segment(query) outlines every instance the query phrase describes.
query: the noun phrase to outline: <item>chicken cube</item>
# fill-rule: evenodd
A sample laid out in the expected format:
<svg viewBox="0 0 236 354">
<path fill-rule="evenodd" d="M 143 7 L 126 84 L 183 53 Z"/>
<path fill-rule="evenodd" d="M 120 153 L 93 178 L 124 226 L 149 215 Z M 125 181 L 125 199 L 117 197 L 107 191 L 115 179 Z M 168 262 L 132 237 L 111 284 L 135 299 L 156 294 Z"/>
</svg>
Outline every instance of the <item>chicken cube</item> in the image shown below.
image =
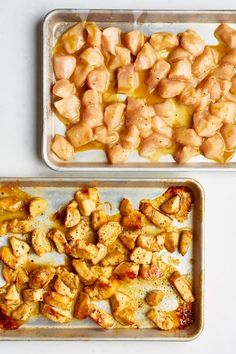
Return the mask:
<svg viewBox="0 0 236 354">
<path fill-rule="evenodd" d="M 20 293 L 18 292 L 15 284 L 12 284 L 7 290 L 7 291 L 5 295 L 5 299 L 7 303 L 7 305 L 16 305 L 20 303 L 21 301 Z"/>
<path fill-rule="evenodd" d="M 231 150 L 235 148 L 236 146 L 236 125 L 232 124 L 226 124 L 221 128 L 220 132 L 224 140 L 225 144 L 227 150 Z"/>
<path fill-rule="evenodd" d="M 120 67 L 122 67 L 131 63 L 131 57 L 129 49 L 123 47 L 117 46 L 116 47 L 115 52 L 116 50 L 116 55 L 110 60 L 109 65 L 109 69 L 111 70 L 115 70 L 119 68 Z"/>
<path fill-rule="evenodd" d="M 131 326 L 135 325 L 135 320 L 134 316 L 135 312 L 134 313 L 134 308 L 132 305 L 132 299 L 128 296 L 120 292 L 115 292 L 111 298 L 110 301 L 113 316 L 120 324 L 125 325 Z"/>
<path fill-rule="evenodd" d="M 139 79 L 138 75 L 135 71 L 134 65 L 132 64 L 128 64 L 118 69 L 117 76 L 118 93 L 127 93 L 135 91 L 135 90 L 139 85 Z"/>
<path fill-rule="evenodd" d="M 69 79 L 73 73 L 75 69 L 76 65 L 76 59 L 74 56 L 68 55 L 55 55 L 53 58 L 53 67 L 56 79 L 58 80 L 63 79 Z"/>
<path fill-rule="evenodd" d="M 204 41 L 202 40 L 198 34 L 194 31 L 189 29 L 182 34 L 180 43 L 183 48 L 189 52 L 194 56 L 198 56 L 203 52 L 205 45 Z"/>
<path fill-rule="evenodd" d="M 135 126 L 137 125 L 132 125 L 128 127 L 127 128 L 124 132 L 120 134 L 120 142 L 121 146 L 125 149 L 132 150 L 137 149 L 139 145 L 141 140 L 139 136 L 140 134 L 139 129 Z"/>
<path fill-rule="evenodd" d="M 115 266 L 121 263 L 122 262 L 127 260 L 127 255 L 124 253 L 118 250 L 113 250 L 115 251 L 112 251 L 105 256 L 101 262 L 101 265 L 102 267 Z M 120 238 L 120 235 L 119 236 Z"/>
<path fill-rule="evenodd" d="M 179 239 L 179 235 L 178 232 L 172 231 L 174 232 L 167 232 L 164 234 L 163 234 L 165 241 L 164 240 L 165 247 L 168 251 L 172 253 L 176 251 L 178 244 Z"/>
<path fill-rule="evenodd" d="M 22 321 L 27 321 L 30 317 L 33 311 L 33 305 L 27 302 L 22 304 L 13 311 L 12 310 L 11 317 L 12 319 Z"/>
<path fill-rule="evenodd" d="M 140 247 L 135 247 L 130 256 L 130 260 L 137 264 L 150 264 L 152 260 L 152 252 L 146 250 Z"/>
<path fill-rule="evenodd" d="M 140 71 L 150 69 L 154 64 L 156 60 L 156 54 L 151 44 L 147 42 L 146 42 L 142 48 L 137 55 L 134 65 L 135 71 Z"/>
<path fill-rule="evenodd" d="M 186 83 L 182 81 L 166 79 L 162 79 L 159 84 L 158 89 L 158 94 L 163 98 L 172 98 L 177 96 L 180 95 L 184 88 L 186 84 Z"/>
<path fill-rule="evenodd" d="M 84 86 L 88 77 L 89 73 L 94 70 L 94 67 L 87 64 L 80 62 L 82 63 L 77 64 L 73 75 L 74 82 L 76 86 L 77 87 L 79 88 Z"/>
<path fill-rule="evenodd" d="M 109 105 L 105 108 L 104 117 L 104 122 L 106 125 L 108 130 L 108 134 L 112 133 L 115 130 L 119 129 L 121 126 L 124 120 L 124 118 L 123 114 L 126 107 L 127 106 L 123 103 L 117 102 Z"/>
<path fill-rule="evenodd" d="M 101 93 L 95 90 L 91 89 L 85 91 L 82 98 L 82 102 L 84 106 L 93 105 L 95 106 L 102 103 L 102 97 Z"/>
<path fill-rule="evenodd" d="M 119 236 L 119 238 L 123 245 L 129 250 L 133 250 L 135 246 L 136 240 L 137 240 L 139 236 L 140 238 L 141 230 L 137 229 L 139 230 L 124 230 Z"/>
<path fill-rule="evenodd" d="M 232 77 L 234 73 L 234 66 L 226 63 L 223 63 L 216 67 L 212 73 L 213 76 L 219 79 L 224 80 L 231 80 Z"/>
<path fill-rule="evenodd" d="M 223 24 L 219 25 L 215 32 L 216 35 L 230 48 L 236 48 L 236 30 L 230 27 L 230 26 L 226 24 Z"/>
<path fill-rule="evenodd" d="M 64 225 L 68 228 L 76 226 L 80 221 L 80 213 L 78 209 L 78 205 L 76 201 L 74 200 L 68 204 L 66 208 L 65 214 L 65 218 Z"/>
<path fill-rule="evenodd" d="M 46 293 L 45 291 L 43 298 L 45 303 L 51 306 L 62 309 L 63 310 L 67 310 L 69 311 L 71 309 L 72 303 L 71 299 L 68 297 L 60 294 L 54 291 L 47 291 Z"/>
<path fill-rule="evenodd" d="M 192 67 L 192 71 L 193 75 L 197 77 L 199 79 L 201 79 L 207 76 L 207 74 L 217 66 L 218 62 L 219 59 L 217 50 L 209 46 L 206 46 L 201 54 L 197 57 L 193 63 Z"/>
<path fill-rule="evenodd" d="M 70 123 L 74 123 L 73 124 L 79 121 L 80 111 L 80 101 L 78 97 L 74 95 L 71 95 L 71 96 L 63 98 L 55 102 L 54 103 L 55 108 L 56 108 L 60 115 L 68 119 Z"/>
<path fill-rule="evenodd" d="M 75 305 L 74 312 L 74 317 L 80 320 L 83 320 L 89 316 L 90 312 L 92 309 L 92 304 L 91 304 L 89 296 L 85 293 L 84 292 L 80 292 L 79 298 Z"/>
<path fill-rule="evenodd" d="M 151 35 L 150 42 L 151 45 L 155 51 L 169 50 L 174 48 L 178 46 L 179 44 L 179 40 L 177 35 L 173 33 L 165 32 L 158 32 L 160 33 L 155 33 Z"/>
<path fill-rule="evenodd" d="M 199 147 L 202 143 L 202 138 L 199 136 L 197 134 L 194 129 L 188 128 L 179 128 L 175 130 L 175 138 L 176 142 L 182 145 L 187 145 L 195 147 Z"/>
<path fill-rule="evenodd" d="M 99 197 L 98 190 L 95 188 L 86 188 L 76 192 L 75 197 L 75 198 L 78 203 L 80 211 L 83 216 L 90 216 L 93 211 L 98 207 L 99 201 Z"/>
<path fill-rule="evenodd" d="M 71 257 L 76 258 L 81 258 L 89 260 L 91 260 L 95 257 L 97 256 L 98 250 L 96 246 L 97 245 L 92 244 L 80 239 L 77 239 L 73 244 L 72 248 L 67 250 L 67 252 Z"/>
<path fill-rule="evenodd" d="M 167 61 L 163 59 L 159 59 L 152 67 L 150 70 L 150 72 L 147 81 L 147 85 L 149 92 L 153 92 L 157 87 L 161 79 L 162 79 L 166 78 L 171 66 L 170 65 Z"/>
<path fill-rule="evenodd" d="M 141 247 L 146 250 L 148 251 L 155 252 L 160 252 L 164 247 L 164 237 L 161 235 L 140 235 L 137 240 L 137 246 Z"/>
<path fill-rule="evenodd" d="M 96 210 L 92 212 L 91 217 L 91 225 L 94 230 L 98 230 L 101 226 L 107 222 L 107 218 L 106 213 L 102 210 Z"/>
<path fill-rule="evenodd" d="M 98 67 L 102 65 L 104 61 L 104 58 L 100 50 L 101 49 L 99 49 L 95 47 L 94 48 L 90 47 L 81 52 L 78 58 L 82 61 L 91 66 Z"/>
<path fill-rule="evenodd" d="M 84 24 L 85 23 L 81 22 L 72 27 L 63 34 L 62 38 L 62 42 L 63 46 L 67 53 L 72 54 L 76 52 L 82 48 L 85 43 L 85 35 Z"/>
<path fill-rule="evenodd" d="M 163 203 L 160 207 L 160 209 L 164 212 L 168 214 L 175 214 L 179 211 L 180 207 L 180 204 L 181 200 L 179 195 L 175 195 Z"/>
<path fill-rule="evenodd" d="M 119 28 L 115 27 L 110 27 L 105 29 L 104 29 L 102 33 L 102 46 L 104 50 L 113 55 L 116 55 L 116 46 L 120 44 L 121 40 L 121 31 Z"/>
<path fill-rule="evenodd" d="M 65 236 L 63 232 L 58 229 L 52 229 L 47 233 L 47 237 L 52 240 L 58 253 L 65 253 L 65 246 L 67 245 L 67 241 Z"/>
<path fill-rule="evenodd" d="M 154 105 L 155 112 L 157 116 L 163 117 L 165 118 L 169 118 L 173 116 L 174 116 L 175 112 L 175 105 L 172 100 L 168 99 L 167 99 L 162 102 L 163 103 L 158 103 Z"/>
<path fill-rule="evenodd" d="M 210 137 L 215 135 L 217 131 L 221 128 L 222 124 L 222 120 L 218 117 L 214 115 L 212 115 L 207 111 L 201 111 L 193 114 L 193 126 L 197 134 L 201 137 Z"/>
<path fill-rule="evenodd" d="M 4 280 L 5 280 L 7 284 L 10 284 L 15 283 L 18 272 L 19 271 L 16 271 L 5 264 L 3 262 L 2 267 L 2 276 Z M 0 250 L 0 254 L 1 256 L 1 252 Z"/>
<path fill-rule="evenodd" d="M 71 299 L 74 299 L 75 295 L 75 291 L 70 289 L 60 278 L 61 277 L 57 277 L 56 282 L 55 280 L 54 287 L 55 291 L 61 295 L 65 296 Z"/>
<path fill-rule="evenodd" d="M 183 59 L 178 61 L 177 61 L 172 64 L 171 67 L 168 77 L 171 79 L 176 80 L 190 81 L 192 79 L 191 64 L 187 59 Z"/>
<path fill-rule="evenodd" d="M 101 47 L 102 33 L 98 26 L 94 23 L 86 23 L 85 26 L 85 28 L 87 32 L 87 40 L 86 40 L 89 46 L 96 47 Z"/>
<path fill-rule="evenodd" d="M 105 329 L 112 328 L 116 325 L 115 324 L 113 318 L 110 314 L 94 305 L 92 305 L 89 313 L 89 317 L 95 321 L 98 325 Z"/>
<path fill-rule="evenodd" d="M 233 123 L 235 119 L 236 111 L 236 103 L 228 101 L 223 101 L 225 102 L 218 102 L 212 103 L 210 109 L 212 114 L 218 117 L 222 120 L 223 123 Z"/>
<path fill-rule="evenodd" d="M 160 228 L 165 228 L 171 224 L 172 220 L 170 217 L 164 214 L 155 208 L 149 203 L 143 202 L 141 202 L 140 207 L 141 212 L 149 219 L 152 223 Z"/>
<path fill-rule="evenodd" d="M 192 232 L 189 230 L 183 230 L 181 233 L 179 241 L 178 250 L 179 248 L 179 253 L 183 256 L 187 253 L 193 236 Z"/>
<path fill-rule="evenodd" d="M 54 85 L 52 90 L 53 94 L 61 98 L 69 97 L 70 96 L 75 94 L 76 92 L 75 85 L 67 79 L 59 79 Z"/>
<path fill-rule="evenodd" d="M 97 265 L 95 265 L 91 266 L 91 270 L 96 277 L 99 278 L 104 277 L 108 279 L 110 279 L 112 277 L 113 271 L 113 267 L 111 266 L 102 266 L 102 263 L 103 259 L 100 264 L 101 264 L 101 266 Z"/>
<path fill-rule="evenodd" d="M 29 274 L 29 284 L 30 288 L 37 289 L 43 288 L 48 285 L 53 278 L 55 274 L 55 268 L 51 266 L 41 266 L 32 270 Z"/>
<path fill-rule="evenodd" d="M 222 97 L 228 94 L 231 85 L 230 81 L 224 80 L 220 80 L 214 77 L 215 76 L 210 76 L 199 85 L 200 90 L 201 89 L 203 96 L 205 93 L 205 95 L 209 94 L 210 96 L 210 100 L 214 102 L 215 101 L 219 100 Z"/>
<path fill-rule="evenodd" d="M 159 311 L 155 309 L 151 309 L 148 313 L 147 316 L 155 325 L 158 329 L 165 330 L 170 330 L 174 328 L 174 322 L 170 314 L 167 313 L 169 312 Z"/>
<path fill-rule="evenodd" d="M 115 268 L 113 273 L 118 276 L 119 279 L 124 280 L 131 280 L 138 277 L 139 268 L 139 264 L 137 264 L 133 262 L 122 262 Z"/>
<path fill-rule="evenodd" d="M 79 284 L 79 279 L 78 275 L 74 274 L 73 272 L 69 272 L 65 266 L 58 266 L 56 270 L 58 276 L 66 285 L 66 286 L 70 288 L 73 293 L 74 290 L 78 290 Z"/>
<path fill-rule="evenodd" d="M 126 149 L 124 149 L 119 143 L 107 148 L 107 156 L 109 160 L 112 164 L 119 164 L 126 163 L 128 160 L 130 154 L 130 150 Z"/>
<path fill-rule="evenodd" d="M 43 297 L 45 290 L 41 288 L 39 289 L 23 289 L 22 292 L 23 300 L 27 302 L 41 302 L 43 301 Z"/>
<path fill-rule="evenodd" d="M 123 38 L 123 42 L 126 48 L 127 47 L 129 49 L 132 54 L 136 56 L 143 46 L 145 41 L 144 36 L 144 35 L 141 31 L 137 30 L 135 30 L 124 34 Z"/>
<path fill-rule="evenodd" d="M 67 136 L 70 142 L 75 148 L 79 148 L 81 146 L 85 145 L 93 140 L 93 132 L 90 126 L 85 123 L 77 123 L 67 130 Z"/>
<path fill-rule="evenodd" d="M 195 156 L 199 155 L 199 153 L 200 153 L 198 148 L 190 146 L 185 146 L 181 149 L 176 151 L 174 158 L 176 162 L 181 164 L 182 163 L 186 163 L 192 158 Z"/>
<path fill-rule="evenodd" d="M 79 277 L 84 284 L 87 285 L 93 285 L 97 278 L 93 273 L 88 266 L 85 261 L 76 259 L 72 260 L 72 264 L 77 273 L 78 273 Z"/>
<path fill-rule="evenodd" d="M 74 241 L 78 239 L 86 239 L 88 235 L 91 231 L 89 224 L 86 220 L 82 219 L 79 224 L 72 228 L 67 231 L 66 237 L 68 241 Z"/>
<path fill-rule="evenodd" d="M 172 144 L 171 139 L 167 137 L 158 133 L 153 133 L 144 139 L 143 140 L 141 144 L 140 155 L 144 157 L 149 157 L 153 153 L 159 148 L 166 147 L 170 147 Z"/>
<path fill-rule="evenodd" d="M 165 118 L 162 118 L 158 116 L 156 116 L 152 118 L 152 129 L 154 132 L 163 136 L 170 139 L 171 137 L 172 139 L 173 131 L 173 130 L 167 122 L 166 124 Z"/>
<path fill-rule="evenodd" d="M 161 302 L 163 299 L 165 295 L 163 291 L 159 290 L 153 290 L 149 292 L 148 293 L 145 298 L 146 303 L 151 306 L 158 306 Z"/>
<path fill-rule="evenodd" d="M 87 84 L 88 88 L 96 90 L 99 92 L 103 93 L 107 90 L 109 83 L 109 73 L 105 66 L 102 66 L 98 68 L 93 70 L 90 72 L 89 73 L 87 77 Z"/>
<path fill-rule="evenodd" d="M 185 279 L 178 271 L 174 271 L 169 279 L 170 283 L 174 286 L 184 301 L 189 302 L 194 302 L 194 297 L 192 293 L 192 291 Z"/>
<path fill-rule="evenodd" d="M 82 115 L 83 122 L 93 129 L 99 126 L 103 123 L 103 108 L 101 104 L 88 104 L 84 109 Z"/>
<path fill-rule="evenodd" d="M 29 212 L 30 216 L 35 217 L 42 215 L 46 209 L 47 205 L 47 200 L 43 198 L 39 197 L 34 197 L 36 198 L 32 198 L 29 203 Z"/>
<path fill-rule="evenodd" d="M 117 281 L 115 280 L 109 280 L 102 276 L 98 279 L 97 279 L 93 285 L 85 287 L 84 290 L 86 294 L 88 294 L 91 299 L 91 300 L 95 301 L 100 300 L 105 300 L 110 298 L 116 290 L 117 286 Z"/>
<path fill-rule="evenodd" d="M 111 221 L 104 224 L 99 228 L 98 232 L 99 242 L 105 245 L 106 246 L 110 246 L 115 242 L 122 230 L 121 226 L 120 226 L 119 222 Z"/>
<path fill-rule="evenodd" d="M 15 257 L 12 252 L 10 248 L 6 246 L 3 246 L 0 250 L 0 258 L 4 264 L 11 268 L 15 270 L 22 267 L 26 262 L 27 258 L 26 254 L 25 254 L 20 257 Z"/>
<path fill-rule="evenodd" d="M 70 311 L 65 310 L 43 303 L 41 307 L 41 314 L 48 319 L 54 322 L 62 324 L 70 322 L 72 319 L 72 315 L 71 317 Z"/>
<path fill-rule="evenodd" d="M 32 246 L 36 254 L 41 257 L 42 256 L 46 253 L 53 251 L 50 243 L 47 237 L 45 232 L 37 228 L 35 229 L 34 229 L 31 235 L 31 238 Z"/>
<path fill-rule="evenodd" d="M 16 287 L 19 291 L 22 287 L 22 286 L 26 284 L 27 282 L 28 284 L 29 279 L 28 274 L 26 270 L 22 268 L 20 268 L 17 272 L 16 278 L 15 283 L 16 281 Z"/>
<path fill-rule="evenodd" d="M 15 237 L 10 237 L 9 239 L 12 249 L 13 253 L 15 257 L 20 257 L 27 254 L 30 250 L 30 246 L 23 240 L 19 239 Z"/>
<path fill-rule="evenodd" d="M 56 134 L 53 139 L 52 142 L 51 146 L 51 150 L 56 154 L 59 159 L 66 161 L 71 160 L 74 154 L 74 148 L 62 135 Z"/>
<path fill-rule="evenodd" d="M 213 136 L 206 139 L 203 143 L 201 147 L 201 150 L 204 156 L 209 159 L 213 159 L 216 160 L 220 158 L 223 154 L 225 149 L 225 145 L 224 140 L 220 134 L 218 133 Z"/>
<path fill-rule="evenodd" d="M 142 265 L 140 266 L 140 270 L 139 274 L 142 279 L 150 280 L 154 280 L 159 278 L 162 274 L 160 269 L 156 263 L 153 263 L 149 265 Z"/>
<path fill-rule="evenodd" d="M 15 218 L 17 219 L 13 219 L 8 223 L 7 230 L 9 232 L 19 234 L 24 233 L 22 234 L 32 231 L 31 220 L 29 219 L 19 219 Z"/>
<path fill-rule="evenodd" d="M 16 197 L 1 197 L 0 200 L 0 210 L 6 211 L 9 212 L 15 212 L 21 209 L 22 209 L 23 205 L 24 205 L 23 201 Z"/>
<path fill-rule="evenodd" d="M 128 216 L 124 216 L 122 219 L 122 226 L 127 230 L 138 230 L 142 229 L 145 224 L 145 219 L 142 213 L 136 210 L 133 210 Z"/>
<path fill-rule="evenodd" d="M 168 57 L 168 60 L 171 64 L 177 61 L 181 60 L 186 59 L 192 63 L 193 59 L 193 55 L 191 53 L 180 46 L 171 51 Z"/>
</svg>

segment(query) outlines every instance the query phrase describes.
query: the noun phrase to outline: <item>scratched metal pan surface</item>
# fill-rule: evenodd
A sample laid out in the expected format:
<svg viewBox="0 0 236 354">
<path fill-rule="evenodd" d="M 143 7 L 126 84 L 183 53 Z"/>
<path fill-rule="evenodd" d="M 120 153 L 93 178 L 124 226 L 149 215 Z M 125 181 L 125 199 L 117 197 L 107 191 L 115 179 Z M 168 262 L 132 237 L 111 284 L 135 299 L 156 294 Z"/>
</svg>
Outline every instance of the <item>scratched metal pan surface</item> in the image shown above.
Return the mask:
<svg viewBox="0 0 236 354">
<path fill-rule="evenodd" d="M 111 165 L 107 163 L 107 159 L 103 150 L 90 150 L 77 153 L 71 161 L 63 162 L 57 158 L 50 148 L 51 140 L 55 133 L 64 134 L 66 130 L 64 126 L 54 113 L 52 109 L 51 94 L 51 87 L 54 81 L 52 65 L 52 49 L 60 35 L 68 28 L 77 22 L 82 21 L 94 21 L 102 28 L 113 26 L 118 26 L 124 31 L 130 31 L 134 29 L 139 29 L 148 35 L 157 31 L 162 31 L 181 32 L 189 28 L 196 30 L 208 44 L 212 44 L 216 43 L 213 33 L 218 24 L 224 22 L 236 24 L 236 11 L 177 11 L 139 10 L 96 10 L 62 9 L 50 12 L 46 17 L 43 23 L 43 132 L 43 145 L 42 150 L 43 158 L 48 166 L 53 169 L 59 171 L 83 172 L 85 176 L 96 176 L 100 175 L 106 177 L 108 173 L 121 172 L 131 172 L 140 171 L 146 173 L 153 171 L 164 171 L 219 170 L 236 170 L 236 154 L 228 164 L 218 163 L 208 160 L 202 156 L 198 156 L 192 159 L 192 162 L 182 165 L 177 165 L 170 155 L 164 156 L 156 163 L 152 163 L 139 156 L 137 152 L 132 152 L 128 163 L 120 165 Z"/>
<path fill-rule="evenodd" d="M 189 179 L 158 179 L 144 180 L 140 181 L 136 180 L 120 181 L 110 180 L 95 182 L 87 182 L 79 181 L 75 178 L 59 179 L 58 178 L 50 179 L 0 179 L 0 187 L 5 185 L 16 186 L 21 188 L 32 195 L 45 197 L 49 201 L 48 215 L 50 215 L 71 199 L 75 191 L 79 188 L 91 186 L 96 186 L 99 190 L 101 200 L 112 202 L 112 213 L 116 213 L 121 198 L 125 197 L 130 199 L 136 208 L 138 207 L 139 201 L 144 198 L 154 198 L 160 195 L 170 186 L 187 186 L 192 190 L 194 197 L 194 204 L 189 216 L 185 222 L 179 225 L 179 227 L 192 227 L 194 234 L 193 241 L 188 253 L 176 267 L 182 273 L 187 273 L 192 279 L 194 296 L 196 300 L 194 304 L 194 323 L 189 327 L 183 330 L 167 331 L 162 331 L 152 328 L 147 320 L 145 321 L 145 315 L 147 308 L 142 315 L 145 322 L 141 322 L 143 328 L 135 329 L 119 328 L 107 330 L 103 330 L 90 320 L 79 321 L 74 319 L 70 324 L 59 325 L 42 318 L 38 317 L 31 319 L 29 323 L 16 330 L 0 330 L 0 340 L 137 340 L 160 341 L 187 341 L 195 339 L 202 331 L 204 319 L 204 193 L 200 184 L 193 180 Z M 40 263 L 46 262 L 55 265 L 64 263 L 64 258 L 56 252 L 52 252 L 44 258 L 40 258 Z M 174 296 L 165 299 L 163 306 L 163 310 L 170 310 L 174 303 Z M 0 237 L 0 247 L 8 242 L 6 237 Z M 146 291 L 152 289 L 140 288 L 140 297 L 145 296 Z M 101 301 L 98 305 L 109 311 L 108 304 Z M 172 254 L 173 259 L 180 259 L 182 256 L 177 252 Z M 45 219 L 40 220 L 46 229 L 48 220 L 47 215 Z M 0 275 L 0 287 L 5 283 Z M 36 262 L 38 256 L 32 256 Z"/>
</svg>

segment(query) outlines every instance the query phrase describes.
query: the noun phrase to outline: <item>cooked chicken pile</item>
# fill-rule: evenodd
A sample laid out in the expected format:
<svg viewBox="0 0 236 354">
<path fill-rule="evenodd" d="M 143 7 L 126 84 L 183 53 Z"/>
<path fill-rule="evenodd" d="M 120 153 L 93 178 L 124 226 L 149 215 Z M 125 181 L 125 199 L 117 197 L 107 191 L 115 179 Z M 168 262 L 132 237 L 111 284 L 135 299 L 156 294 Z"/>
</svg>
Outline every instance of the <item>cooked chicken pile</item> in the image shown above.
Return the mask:
<svg viewBox="0 0 236 354">
<path fill-rule="evenodd" d="M 134 209 L 129 199 L 121 199 L 119 213 L 109 216 L 105 209 L 106 203 L 101 202 L 97 188 L 89 188 L 76 191 L 74 199 L 53 215 L 54 227 L 49 229 L 32 226 L 35 219 L 45 211 L 48 202 L 41 198 L 35 198 L 24 201 L 15 196 L 7 196 L 0 198 L 0 214 L 8 213 L 8 218 L 0 224 L 0 235 L 8 235 L 8 244 L 0 249 L 0 257 L 2 264 L 2 274 L 6 284 L 0 288 L 0 328 L 16 328 L 39 313 L 50 320 L 59 323 L 66 323 L 72 321 L 73 317 L 79 320 L 89 318 L 105 329 L 125 326 L 135 328 L 142 327 L 138 316 L 140 309 L 147 307 L 144 315 L 150 326 L 163 330 L 170 330 L 176 328 L 185 328 L 193 323 L 193 314 L 192 305 L 194 298 L 191 288 L 191 282 L 187 275 L 180 274 L 176 268 L 163 260 L 163 255 L 178 252 L 184 257 L 188 251 L 193 235 L 190 229 L 179 229 L 173 226 L 173 221 L 183 222 L 187 217 L 193 202 L 191 191 L 183 187 L 171 187 L 155 200 L 141 200 L 139 210 Z M 65 265 L 55 266 L 43 263 L 40 258 L 53 250 L 68 257 Z M 160 307 L 162 301 L 166 301 L 171 292 L 177 302 L 176 308 L 171 311 L 163 311 Z M 98 300 L 105 300 L 110 303 L 111 314 L 100 307 Z M 15 214 L 24 208 L 27 214 L 24 219 L 14 218 Z M 29 256 L 36 253 L 38 260 L 33 263 Z M 141 289 L 135 292 L 133 284 Z M 146 283 L 149 290 L 144 292 Z"/>
<path fill-rule="evenodd" d="M 113 164 L 127 162 L 132 151 L 137 149 L 140 155 L 151 159 L 157 151 L 167 154 L 172 153 L 177 163 L 184 163 L 200 153 L 209 159 L 223 162 L 229 160 L 233 155 L 236 144 L 236 127 L 235 123 L 236 103 L 236 30 L 223 23 L 216 29 L 215 34 L 220 43 L 216 46 L 206 45 L 196 32 L 189 29 L 180 34 L 166 33 L 154 33 L 149 37 L 137 30 L 123 34 L 119 28 L 111 27 L 101 30 L 93 23 L 82 22 L 67 30 L 59 40 L 54 50 L 53 65 L 56 81 L 52 90 L 55 110 L 67 126 L 66 137 L 55 135 L 51 147 L 53 152 L 62 160 L 71 160 L 76 151 L 102 147 L 106 152 L 108 160 Z M 177 115 L 177 107 L 183 108 Z M 186 120 L 186 113 L 190 118 Z"/>
</svg>

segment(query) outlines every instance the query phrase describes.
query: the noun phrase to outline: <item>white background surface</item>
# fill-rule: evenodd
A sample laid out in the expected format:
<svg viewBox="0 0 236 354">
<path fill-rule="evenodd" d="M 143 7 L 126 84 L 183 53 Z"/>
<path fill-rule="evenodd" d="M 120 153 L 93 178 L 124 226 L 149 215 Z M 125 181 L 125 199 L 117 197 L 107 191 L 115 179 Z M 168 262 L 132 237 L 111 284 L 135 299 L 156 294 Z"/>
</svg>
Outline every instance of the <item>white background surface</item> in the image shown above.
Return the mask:
<svg viewBox="0 0 236 354">
<path fill-rule="evenodd" d="M 46 13 L 55 8 L 113 8 L 199 9 L 236 9 L 236 0 L 197 0 L 187 1 L 125 0 L 96 0 L 77 1 L 67 0 L 0 0 L 0 131 L 0 177 L 39 176 L 58 176 L 58 174 L 49 170 L 42 161 L 40 155 L 41 127 L 39 66 L 40 60 L 39 42 L 40 36 L 40 22 Z M 236 352 L 236 259 L 235 255 L 236 241 L 236 172 L 213 173 L 200 173 L 166 174 L 161 176 L 173 176 L 192 177 L 201 182 L 206 192 L 206 250 L 205 254 L 206 282 L 205 327 L 203 333 L 197 340 L 187 343 L 103 342 L 0 342 L 0 353 L 55 353 L 85 353 L 141 354 L 155 351 L 164 354 L 177 352 L 194 354 L 201 353 L 228 354 Z"/>
</svg>

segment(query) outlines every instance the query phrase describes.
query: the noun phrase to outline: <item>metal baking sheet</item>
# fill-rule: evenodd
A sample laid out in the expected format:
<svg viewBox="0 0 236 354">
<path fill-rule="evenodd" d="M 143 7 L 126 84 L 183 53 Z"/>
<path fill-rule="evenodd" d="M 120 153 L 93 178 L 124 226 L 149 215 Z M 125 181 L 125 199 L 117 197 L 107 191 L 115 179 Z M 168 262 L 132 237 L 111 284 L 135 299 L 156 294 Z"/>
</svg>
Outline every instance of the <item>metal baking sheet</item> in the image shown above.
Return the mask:
<svg viewBox="0 0 236 354">
<path fill-rule="evenodd" d="M 119 329 L 103 330 L 90 320 L 78 321 L 74 319 L 70 324 L 64 325 L 59 325 L 40 317 L 35 318 L 17 330 L 0 330 L 0 340 L 89 340 L 121 340 L 182 341 L 191 340 L 195 338 L 200 334 L 203 327 L 203 323 L 204 315 L 203 311 L 204 293 L 204 238 L 204 193 L 201 186 L 196 181 L 189 179 L 172 179 L 132 180 L 119 182 L 110 180 L 95 182 L 85 182 L 74 179 L 0 179 L 0 187 L 5 185 L 16 186 L 22 189 L 32 195 L 45 197 L 49 203 L 48 214 L 50 215 L 71 199 L 75 191 L 79 188 L 91 186 L 96 186 L 99 190 L 100 195 L 102 200 L 112 202 L 113 208 L 112 213 L 115 213 L 120 201 L 123 197 L 129 198 L 136 208 L 141 199 L 148 198 L 152 199 L 163 193 L 169 186 L 187 186 L 193 191 L 194 197 L 194 206 L 187 219 L 184 223 L 178 225 L 177 227 L 192 227 L 194 234 L 193 242 L 187 256 L 181 259 L 181 263 L 176 266 L 180 272 L 189 274 L 193 282 L 193 289 L 196 300 L 194 304 L 195 319 L 193 325 L 183 330 L 167 331 L 161 331 L 152 328 L 148 328 L 148 322 L 139 329 Z M 46 262 L 54 264 L 64 264 L 64 257 L 53 252 L 40 259 L 40 263 Z M 0 247 L 6 243 L 8 237 L 0 237 Z M 176 251 L 172 256 L 176 260 L 181 257 Z M 46 226 L 47 215 L 45 219 L 40 220 Z M 0 286 L 3 285 L 3 280 L 0 275 Z M 167 301 L 164 306 L 169 306 Z M 163 310 L 168 310 L 168 308 L 163 308 Z M 99 306 L 103 305 L 99 302 Z"/>
<path fill-rule="evenodd" d="M 201 156 L 194 157 L 190 163 L 180 165 L 176 164 L 171 155 L 163 156 L 158 163 L 152 163 L 138 155 L 135 151 L 131 153 L 130 162 L 120 165 L 112 165 L 108 163 L 104 151 L 100 150 L 91 150 L 75 154 L 73 160 L 65 162 L 58 159 L 51 151 L 50 146 L 51 140 L 55 133 L 64 134 L 66 129 L 53 112 L 51 104 L 51 86 L 54 81 L 52 65 L 52 49 L 57 39 L 67 28 L 80 21 L 95 21 L 101 28 L 118 25 L 123 31 L 129 31 L 135 29 L 139 29 L 148 34 L 157 31 L 181 32 L 189 28 L 196 30 L 208 43 L 212 44 L 216 43 L 213 33 L 218 24 L 223 22 L 236 24 L 236 11 L 169 11 L 147 10 L 94 10 L 64 9 L 62 10 L 54 10 L 47 15 L 43 23 L 43 131 L 43 144 L 42 151 L 43 157 L 47 165 L 51 168 L 58 171 L 82 171 L 89 175 L 106 175 L 110 172 L 139 171 L 145 172 L 156 171 L 179 171 L 202 170 L 236 170 L 236 154 L 229 163 L 225 164 L 221 163 L 212 162 Z"/>
</svg>

